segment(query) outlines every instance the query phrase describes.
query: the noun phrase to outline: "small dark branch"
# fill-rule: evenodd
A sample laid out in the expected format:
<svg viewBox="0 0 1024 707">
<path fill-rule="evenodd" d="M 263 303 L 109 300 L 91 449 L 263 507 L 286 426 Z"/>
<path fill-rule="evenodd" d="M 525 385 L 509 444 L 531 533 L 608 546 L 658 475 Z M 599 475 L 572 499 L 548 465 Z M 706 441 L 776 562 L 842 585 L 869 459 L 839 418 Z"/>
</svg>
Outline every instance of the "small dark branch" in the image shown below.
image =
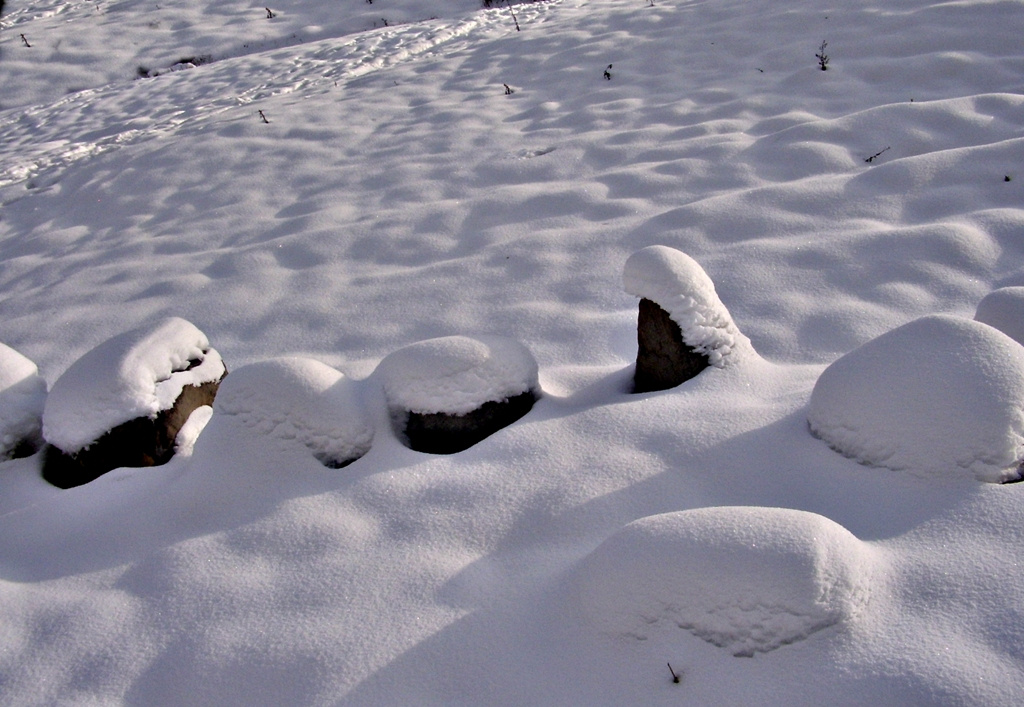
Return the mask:
<svg viewBox="0 0 1024 707">
<path fill-rule="evenodd" d="M 891 149 L 891 146 L 888 146 L 873 155 L 864 159 L 866 163 L 871 163 L 877 158 L 884 153 L 890 149 Z"/>
<path fill-rule="evenodd" d="M 672 667 L 670 663 L 667 663 L 668 667 L 672 675 L 673 680 L 672 681 L 677 684 L 681 682 L 681 674 L 676 672 Z"/>
<path fill-rule="evenodd" d="M 268 19 L 272 19 L 276 16 L 274 12 L 269 8 L 265 6 L 267 20 Z"/>
<path fill-rule="evenodd" d="M 609 64 L 605 70 L 603 74 L 603 77 L 607 80 L 611 80 L 612 76 L 611 72 L 610 71 L 614 65 L 610 64 Z"/>
<path fill-rule="evenodd" d="M 515 92 L 514 91 L 508 84 L 503 84 L 505 89 L 505 95 L 511 95 Z"/>
<path fill-rule="evenodd" d="M 510 0 L 508 0 L 508 6 L 509 10 L 514 22 L 517 32 L 521 31 L 519 26 L 518 21 L 512 7 Z"/>
<path fill-rule="evenodd" d="M 830 58 L 825 52 L 828 42 L 823 40 L 819 48 L 818 53 L 814 56 L 818 59 L 819 67 L 822 71 L 827 71 L 827 67 Z"/>
<path fill-rule="evenodd" d="M 262 110 L 258 110 L 258 113 L 263 123 L 268 124 L 270 122 L 265 115 Z"/>
<path fill-rule="evenodd" d="M 20 37 L 26 47 L 30 47 L 32 46 L 27 39 L 24 34 L 20 34 Z"/>
</svg>

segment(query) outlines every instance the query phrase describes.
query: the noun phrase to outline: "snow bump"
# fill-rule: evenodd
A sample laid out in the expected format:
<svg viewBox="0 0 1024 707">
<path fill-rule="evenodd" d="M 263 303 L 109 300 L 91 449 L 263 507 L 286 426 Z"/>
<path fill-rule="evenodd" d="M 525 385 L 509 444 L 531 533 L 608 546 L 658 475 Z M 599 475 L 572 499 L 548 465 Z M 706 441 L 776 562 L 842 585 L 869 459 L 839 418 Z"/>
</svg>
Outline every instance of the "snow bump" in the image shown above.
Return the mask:
<svg viewBox="0 0 1024 707">
<path fill-rule="evenodd" d="M 325 466 L 339 468 L 364 455 L 371 447 L 373 432 L 353 383 L 340 372 L 316 360 L 297 357 L 286 357 L 251 364 L 235 370 L 221 386 L 214 404 L 214 414 L 234 416 L 256 433 L 303 445 Z"/>
<path fill-rule="evenodd" d="M 667 628 L 681 628 L 738 656 L 752 656 L 802 639 L 820 630 L 855 617 L 868 601 L 873 558 L 869 548 L 840 525 L 820 515 L 804 511 L 763 507 L 713 507 L 661 514 L 634 521 L 600 545 L 583 563 L 580 595 L 585 613 L 602 631 L 643 640 Z"/>
<path fill-rule="evenodd" d="M 1002 482 L 1019 478 L 1019 468 L 1024 457 L 1024 347 L 1000 331 L 984 323 L 946 315 L 931 315 L 912 321 L 866 343 L 832 363 L 818 379 L 812 393 L 808 418 L 811 430 L 834 449 L 865 464 L 912 472 L 921 475 L 960 476 L 967 472 L 986 482 Z"/>
<path fill-rule="evenodd" d="M 0 461 L 17 454 L 20 447 L 26 443 L 35 449 L 41 441 L 41 418 L 47 394 L 45 381 L 40 377 L 36 364 L 10 347 L 0 343 Z"/>
</svg>

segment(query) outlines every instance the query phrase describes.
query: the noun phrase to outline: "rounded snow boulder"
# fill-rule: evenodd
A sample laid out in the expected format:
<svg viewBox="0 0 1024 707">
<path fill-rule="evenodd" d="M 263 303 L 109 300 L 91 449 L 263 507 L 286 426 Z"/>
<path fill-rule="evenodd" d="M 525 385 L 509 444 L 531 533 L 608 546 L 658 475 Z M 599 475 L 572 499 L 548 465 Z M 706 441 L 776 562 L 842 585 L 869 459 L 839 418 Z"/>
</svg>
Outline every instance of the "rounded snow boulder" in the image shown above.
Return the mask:
<svg viewBox="0 0 1024 707">
<path fill-rule="evenodd" d="M 176 435 L 194 409 L 212 403 L 220 381 L 227 373 L 220 355 L 212 349 L 206 336 L 192 324 L 180 318 L 171 318 L 115 336 L 82 356 L 54 383 L 43 410 L 43 437 L 49 445 L 43 471 L 44 478 L 63 489 L 83 484 L 115 468 L 125 466 L 151 466 L 166 463 L 173 455 Z"/>
<path fill-rule="evenodd" d="M 423 341 L 393 352 L 380 363 L 375 374 L 381 381 L 397 431 L 412 449 L 429 453 L 446 454 L 462 451 L 522 417 L 531 409 L 538 396 L 538 367 L 531 353 L 519 342 L 504 337 L 490 336 L 481 337 L 451 336 Z"/>
<path fill-rule="evenodd" d="M 1008 287 L 995 290 L 987 295 L 979 302 L 974 319 L 998 329 L 1019 343 L 1024 345 L 1024 287 Z"/>
<path fill-rule="evenodd" d="M 999 482 L 1017 480 L 1024 455 L 1024 347 L 988 324 L 946 315 L 932 315 L 910 322 L 860 346 L 831 364 L 820 376 L 812 393 L 808 418 L 811 431 L 837 451 L 862 463 L 924 475 L 973 475 L 982 481 Z"/>
<path fill-rule="evenodd" d="M 314 457 L 327 467 L 342 468 L 369 452 L 373 438 L 373 431 L 353 383 L 340 372 L 316 360 L 295 357 L 270 360 L 247 365 L 236 370 L 221 384 L 214 406 L 214 416 L 235 416 L 247 428 L 259 435 L 272 437 L 287 444 L 301 445 L 310 451 Z"/>
<path fill-rule="evenodd" d="M 41 419 L 47 393 L 46 384 L 39 374 L 36 364 L 10 347 L 0 343 L 0 461 L 32 454 L 42 445 L 41 426 Z"/>
<path fill-rule="evenodd" d="M 584 560 L 581 570 L 580 597 L 585 614 L 602 631 L 643 640 L 657 631 L 683 629 L 738 656 L 749 656 L 800 640 L 812 633 L 855 617 L 869 600 L 872 559 L 870 549 L 843 527 L 818 514 L 798 510 L 758 507 L 714 507 L 662 514 L 634 521 L 609 538 Z"/>
<path fill-rule="evenodd" d="M 718 297 L 712 280 L 695 260 L 680 251 L 664 246 L 650 246 L 634 253 L 626 262 L 623 275 L 624 288 L 628 293 L 641 298 L 638 319 L 638 350 L 633 392 L 641 393 L 672 388 L 693 377 L 709 366 L 721 368 L 734 363 L 753 351 L 749 339 L 739 331 L 727 309 Z"/>
</svg>

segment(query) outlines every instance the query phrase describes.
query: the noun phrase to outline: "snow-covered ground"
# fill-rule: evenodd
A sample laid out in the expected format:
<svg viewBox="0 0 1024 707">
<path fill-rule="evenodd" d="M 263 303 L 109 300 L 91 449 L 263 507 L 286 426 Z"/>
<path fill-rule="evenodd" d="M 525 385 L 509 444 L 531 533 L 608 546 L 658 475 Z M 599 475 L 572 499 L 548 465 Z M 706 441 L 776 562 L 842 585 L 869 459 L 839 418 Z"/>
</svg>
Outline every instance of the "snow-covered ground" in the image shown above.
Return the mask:
<svg viewBox="0 0 1024 707">
<path fill-rule="evenodd" d="M 0 21 L 0 449 L 41 433 L 42 389 L 70 371 L 70 408 L 113 421 L 110 405 L 90 408 L 91 381 L 71 366 L 104 342 L 178 316 L 196 327 L 229 369 L 220 397 L 182 429 L 176 458 L 162 467 L 115 470 L 84 486 L 60 491 L 40 478 L 41 454 L 0 462 L 0 704 L 703 705 L 1018 705 L 1024 692 L 1023 484 L 1000 485 L 1024 458 L 1024 356 L 1018 348 L 1024 283 L 1024 4 L 1020 1 L 559 0 L 514 5 L 483 10 L 480 0 L 295 0 L 268 7 L 231 0 L 7 0 Z M 528 415 L 468 450 L 444 457 L 408 450 L 392 427 L 385 381 L 429 381 L 400 355 L 377 376 L 380 361 L 428 339 L 489 341 L 509 338 L 541 395 Z M 638 297 L 668 288 L 679 313 L 723 303 L 728 313 L 689 324 L 721 327 L 744 351 L 671 391 L 630 395 Z M 653 244 L 684 252 L 710 277 L 714 290 L 676 255 L 625 270 L 630 256 Z M 682 262 L 700 297 L 688 302 L 663 275 Z M 57 431 L 93 431 L 95 419 L 70 418 Z M 484 367 L 476 392 L 511 371 Z"/>
</svg>

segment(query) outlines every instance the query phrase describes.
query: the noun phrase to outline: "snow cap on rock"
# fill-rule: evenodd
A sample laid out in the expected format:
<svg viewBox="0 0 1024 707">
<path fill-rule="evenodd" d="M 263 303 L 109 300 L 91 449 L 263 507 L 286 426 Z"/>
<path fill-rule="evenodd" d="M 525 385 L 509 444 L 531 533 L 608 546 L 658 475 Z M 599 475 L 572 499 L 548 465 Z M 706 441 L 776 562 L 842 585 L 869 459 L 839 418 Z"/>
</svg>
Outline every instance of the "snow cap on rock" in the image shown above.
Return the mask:
<svg viewBox="0 0 1024 707">
<path fill-rule="evenodd" d="M 814 632 L 856 616 L 868 599 L 873 558 L 869 548 L 842 526 L 818 514 L 797 510 L 761 507 L 713 507 L 656 515 L 633 521 L 599 546 L 582 564 L 580 594 L 584 612 L 600 630 L 643 640 L 658 631 L 684 629 L 739 656 L 749 656 L 800 640 Z"/>
<path fill-rule="evenodd" d="M 305 445 L 322 464 L 334 467 L 341 466 L 363 456 L 371 447 L 373 432 L 352 382 L 340 372 L 316 360 L 297 357 L 286 357 L 246 365 L 234 371 L 223 381 L 214 404 L 214 415 L 234 415 L 248 428 L 258 434 Z"/>
<path fill-rule="evenodd" d="M 39 441 L 41 432 L 41 418 L 47 394 L 45 382 L 39 374 L 36 364 L 10 347 L 0 343 L 0 460 L 4 459 L 14 451 L 20 443 L 27 441 L 34 443 Z"/>
<path fill-rule="evenodd" d="M 744 355 L 754 352 L 749 339 L 739 331 L 726 307 L 718 297 L 713 282 L 700 265 L 687 254 L 666 246 L 656 245 L 641 249 L 629 257 L 624 267 L 623 280 L 624 289 L 630 294 L 653 301 L 666 311 L 681 330 L 684 343 L 696 351 L 706 355 L 710 364 L 720 368 L 740 360 Z"/>
<path fill-rule="evenodd" d="M 43 435 L 46 441 L 70 455 L 79 451 L 119 424 L 141 417 L 152 417 L 172 407 L 186 385 L 196 386 L 220 380 L 226 370 L 219 354 L 211 348 L 205 334 L 184 319 L 173 317 L 113 337 L 90 351 L 70 366 L 53 385 L 43 412 Z"/>
<path fill-rule="evenodd" d="M 538 367 L 532 355 L 524 345 L 510 338 L 495 336 L 468 337 L 464 336 L 449 336 L 419 342 L 393 352 L 382 360 L 376 372 L 382 382 L 389 405 L 393 408 L 416 413 L 444 413 L 456 415 L 466 414 L 489 402 L 502 401 L 538 388 Z"/>
<path fill-rule="evenodd" d="M 1024 347 L 988 324 L 948 315 L 931 315 L 913 321 L 867 342 L 831 364 L 818 379 L 812 393 L 808 418 L 812 432 L 840 453 L 867 464 L 926 475 L 959 475 L 968 472 L 985 481 L 998 482 L 1018 478 L 1017 470 L 1024 458 Z"/>
</svg>

